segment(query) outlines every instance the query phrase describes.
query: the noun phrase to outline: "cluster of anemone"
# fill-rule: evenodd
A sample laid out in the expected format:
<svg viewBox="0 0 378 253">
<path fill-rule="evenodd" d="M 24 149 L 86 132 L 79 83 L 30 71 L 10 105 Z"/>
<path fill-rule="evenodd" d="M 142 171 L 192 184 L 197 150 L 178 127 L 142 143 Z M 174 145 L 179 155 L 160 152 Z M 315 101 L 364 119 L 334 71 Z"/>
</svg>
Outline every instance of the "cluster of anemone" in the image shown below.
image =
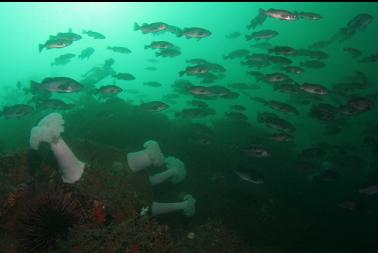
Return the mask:
<svg viewBox="0 0 378 253">
<path fill-rule="evenodd" d="M 51 113 L 39 121 L 38 125 L 32 128 L 30 138 L 30 146 L 37 151 L 41 142 L 45 142 L 49 143 L 60 168 L 63 182 L 72 184 L 80 180 L 85 168 L 85 164 L 76 157 L 65 142 L 60 135 L 64 130 L 64 121 L 62 116 L 57 113 Z M 174 184 L 181 182 L 186 176 L 186 171 L 184 163 L 180 159 L 170 156 L 166 158 L 161 151 L 159 143 L 153 140 L 149 140 L 143 144 L 144 149 L 136 152 L 131 152 L 127 154 L 127 160 L 130 170 L 135 173 L 143 170 L 151 166 L 160 167 L 165 166 L 165 171 L 148 177 L 151 185 L 154 186 L 169 180 Z M 152 215 L 159 215 L 165 213 L 182 210 L 185 216 L 192 216 L 195 212 L 195 199 L 190 195 L 185 195 L 183 202 L 173 203 L 165 203 L 153 202 L 150 208 Z"/>
<path fill-rule="evenodd" d="M 143 144 L 145 149 L 135 152 L 128 153 L 127 157 L 129 168 L 134 172 L 138 172 L 148 168 L 151 166 L 160 167 L 165 166 L 165 171 L 149 176 L 149 181 L 152 186 L 156 186 L 169 180 L 171 183 L 176 184 L 182 182 L 185 178 L 187 173 L 185 168 L 185 164 L 179 159 L 173 156 L 165 157 L 161 151 L 160 146 L 155 140 L 149 140 Z M 195 213 L 195 205 L 196 201 L 191 195 L 187 194 L 184 197 L 182 202 L 170 203 L 153 202 L 150 207 L 151 213 L 152 215 L 156 216 L 177 211 L 182 211 L 185 216 L 193 216 Z"/>
</svg>

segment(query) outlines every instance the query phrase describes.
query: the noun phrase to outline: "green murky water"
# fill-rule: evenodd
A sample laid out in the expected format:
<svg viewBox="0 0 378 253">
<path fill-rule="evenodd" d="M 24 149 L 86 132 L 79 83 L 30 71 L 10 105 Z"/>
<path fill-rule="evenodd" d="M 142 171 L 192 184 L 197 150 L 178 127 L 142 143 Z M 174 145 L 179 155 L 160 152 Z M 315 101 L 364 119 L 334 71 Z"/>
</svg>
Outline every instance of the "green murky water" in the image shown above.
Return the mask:
<svg viewBox="0 0 378 253">
<path fill-rule="evenodd" d="M 218 219 L 237 231 L 240 237 L 251 245 L 264 245 L 290 248 L 294 253 L 312 249 L 323 252 L 335 252 L 356 249 L 378 248 L 374 236 L 377 217 L 378 151 L 378 76 L 376 72 L 378 59 L 378 4 L 372 3 L 226 3 L 0 3 L 0 53 L 0 109 L 0 151 L 2 155 L 29 148 L 30 129 L 51 112 L 61 113 L 65 121 L 64 137 L 85 139 L 129 151 L 140 150 L 144 142 L 151 139 L 158 142 L 164 154 L 179 157 L 186 165 L 187 174 L 184 181 L 176 185 L 165 185 L 155 190 L 157 199 L 169 200 L 167 192 L 190 193 L 197 199 L 196 213 L 191 222 L 198 225 L 210 218 Z M 161 221 L 177 227 L 188 224 L 178 216 L 173 219 L 165 217 Z M 46 78 L 67 77 L 74 79 L 69 83 L 61 81 L 55 86 Z M 120 92 L 113 95 L 106 85 L 114 85 Z M 79 85 L 79 90 L 70 90 L 72 84 Z M 22 108 L 17 111 L 14 106 L 21 104 Z M 121 47 L 118 51 L 108 47 Z M 119 73 L 130 74 L 123 78 Z"/>
</svg>

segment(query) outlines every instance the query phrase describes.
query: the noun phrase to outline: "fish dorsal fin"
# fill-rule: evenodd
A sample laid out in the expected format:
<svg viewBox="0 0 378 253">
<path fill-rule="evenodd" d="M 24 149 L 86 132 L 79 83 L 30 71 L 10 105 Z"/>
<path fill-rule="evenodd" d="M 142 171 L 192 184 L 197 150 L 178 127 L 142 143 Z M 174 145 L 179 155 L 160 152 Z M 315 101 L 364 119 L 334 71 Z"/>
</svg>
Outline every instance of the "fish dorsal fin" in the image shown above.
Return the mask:
<svg viewBox="0 0 378 253">
<path fill-rule="evenodd" d="M 70 33 L 72 33 L 72 28 L 69 28 L 68 31 Z"/>
<path fill-rule="evenodd" d="M 42 82 L 49 81 L 50 81 L 54 78 L 50 77 L 47 77 L 43 79 Z"/>
</svg>

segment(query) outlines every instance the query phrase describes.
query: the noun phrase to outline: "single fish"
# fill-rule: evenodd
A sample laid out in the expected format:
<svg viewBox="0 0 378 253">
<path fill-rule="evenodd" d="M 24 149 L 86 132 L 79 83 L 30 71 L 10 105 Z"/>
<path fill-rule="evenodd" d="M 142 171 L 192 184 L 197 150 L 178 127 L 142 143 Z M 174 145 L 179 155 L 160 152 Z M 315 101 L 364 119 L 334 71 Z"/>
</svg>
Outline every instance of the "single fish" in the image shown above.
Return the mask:
<svg viewBox="0 0 378 253">
<path fill-rule="evenodd" d="M 248 56 L 250 53 L 250 51 L 245 49 L 237 49 L 239 50 L 235 50 L 229 53 L 229 54 L 224 56 L 223 59 L 227 60 L 228 59 L 242 58 Z"/>
<path fill-rule="evenodd" d="M 46 100 L 39 101 L 37 102 L 36 107 L 38 109 L 45 109 L 62 110 L 68 110 L 73 108 L 76 106 L 73 104 L 68 104 L 61 100 L 57 99 L 44 99 Z"/>
<path fill-rule="evenodd" d="M 64 48 L 72 44 L 72 41 L 70 40 L 57 39 L 53 38 L 55 39 L 50 39 L 43 44 L 39 44 L 39 52 L 40 52 L 45 48 L 46 50 L 56 48 Z"/>
<path fill-rule="evenodd" d="M 378 194 L 378 184 L 374 185 L 372 185 L 359 189 L 359 193 L 365 194 L 367 195 L 371 195 Z"/>
<path fill-rule="evenodd" d="M 373 54 L 367 57 L 365 57 L 360 60 L 359 61 L 359 62 L 364 63 L 373 63 L 378 62 L 378 52 L 377 54 Z"/>
<path fill-rule="evenodd" d="M 283 70 L 288 73 L 297 74 L 302 74 L 304 71 L 304 69 L 300 67 L 296 66 L 286 66 L 288 67 L 284 67 Z"/>
<path fill-rule="evenodd" d="M 248 171 L 233 170 L 234 173 L 241 179 L 245 181 L 250 182 L 256 184 L 263 184 L 264 182 L 264 180 L 261 173 L 260 173 L 256 170 L 249 169 Z"/>
<path fill-rule="evenodd" d="M 135 76 L 131 75 L 133 74 L 125 73 L 116 73 L 118 74 L 114 74 L 113 77 L 114 77 L 121 80 L 134 80 L 136 79 Z"/>
<path fill-rule="evenodd" d="M 209 108 L 186 108 L 181 111 L 182 112 L 177 112 L 175 113 L 175 117 L 189 118 L 194 119 L 203 118 L 213 114 L 215 114 L 215 112 L 213 109 Z"/>
<path fill-rule="evenodd" d="M 294 13 L 286 10 L 274 9 L 273 8 L 266 10 L 264 10 L 260 8 L 256 17 L 252 19 L 248 25 L 247 24 L 247 29 L 254 29 L 259 25 L 263 25 L 266 20 L 267 17 L 275 18 L 276 19 L 290 21 L 297 20 L 298 16 Z"/>
<path fill-rule="evenodd" d="M 185 28 L 182 30 L 183 36 L 184 34 L 187 39 L 193 38 L 197 38 L 197 40 L 199 40 L 203 38 L 208 37 L 212 34 L 210 31 L 203 28 L 196 27 L 192 27 L 190 28 Z"/>
<path fill-rule="evenodd" d="M 171 43 L 166 41 L 153 41 L 149 44 L 151 45 L 146 45 L 145 44 L 144 49 L 150 49 L 148 48 L 155 49 L 165 49 L 172 48 L 175 46 Z"/>
<path fill-rule="evenodd" d="M 266 40 L 271 39 L 275 37 L 279 34 L 278 32 L 273 30 L 268 30 L 269 29 L 265 30 L 261 30 L 256 32 L 254 32 L 250 35 L 245 35 L 246 40 L 259 40 L 264 39 Z"/>
<path fill-rule="evenodd" d="M 349 53 L 351 56 L 356 58 L 357 57 L 361 56 L 362 54 L 362 52 L 358 49 L 354 48 L 350 48 L 350 47 L 348 48 L 343 48 L 343 51 Z"/>
<path fill-rule="evenodd" d="M 300 19 L 314 20 L 318 20 L 322 19 L 322 16 L 320 14 L 309 12 L 295 12 L 295 15 Z"/>
<path fill-rule="evenodd" d="M 50 36 L 50 39 L 57 39 L 64 40 L 77 41 L 83 38 L 82 37 L 82 36 L 78 34 L 75 33 L 74 34 L 70 28 L 68 32 L 61 32 L 57 34 L 54 36 Z"/>
<path fill-rule="evenodd" d="M 268 49 L 268 52 L 271 53 L 282 55 L 293 55 L 297 52 L 296 51 L 294 48 L 287 46 L 276 46 L 270 49 Z"/>
<path fill-rule="evenodd" d="M 114 52 L 120 53 L 123 54 L 130 54 L 131 52 L 131 50 L 125 47 L 117 46 L 114 47 L 108 46 L 107 49 L 112 50 Z"/>
<path fill-rule="evenodd" d="M 83 29 L 82 33 L 88 35 L 88 36 L 93 38 L 96 39 L 106 39 L 106 37 L 102 34 L 101 33 L 89 30 L 88 31 L 84 30 Z"/>
<path fill-rule="evenodd" d="M 88 60 L 91 55 L 95 52 L 95 49 L 91 47 L 89 47 L 81 51 L 80 55 L 78 56 L 79 60 L 80 58 L 81 60 L 86 58 Z"/>
<path fill-rule="evenodd" d="M 271 113 L 263 112 L 265 113 L 258 113 L 257 116 L 257 122 L 261 123 L 265 123 L 265 124 L 267 127 L 281 131 L 288 132 L 292 132 L 296 130 L 296 128 L 289 122 L 276 116 L 275 114 Z"/>
<path fill-rule="evenodd" d="M 71 54 L 72 53 L 68 54 L 65 54 L 55 58 L 53 64 L 52 62 L 51 66 L 57 65 L 55 66 L 60 65 L 64 65 L 70 62 L 73 57 L 74 59 L 75 55 L 76 54 Z"/>
<path fill-rule="evenodd" d="M 209 107 L 207 103 L 203 101 L 199 100 L 190 100 L 192 101 L 188 101 L 187 104 L 197 107 L 201 108 L 205 108 Z"/>
<path fill-rule="evenodd" d="M 2 116 L 6 118 L 6 119 L 13 118 L 20 118 L 34 112 L 34 108 L 32 106 L 25 104 L 15 104 L 17 105 L 9 106 L 5 106 L 3 107 L 3 111 L 0 111 L 0 116 Z"/>
<path fill-rule="evenodd" d="M 310 49 L 316 49 L 328 47 L 332 42 L 333 41 L 320 41 L 316 42 L 309 46 Z"/>
<path fill-rule="evenodd" d="M 236 105 L 231 105 L 230 108 L 232 110 L 241 111 L 245 111 L 246 109 L 246 107 L 241 105 L 235 104 Z"/>
<path fill-rule="evenodd" d="M 141 109 L 145 111 L 152 112 L 159 112 L 165 110 L 169 108 L 169 105 L 163 102 L 159 101 L 153 101 L 149 102 L 143 102 L 140 106 Z"/>
<path fill-rule="evenodd" d="M 101 86 L 100 88 L 96 90 L 96 93 L 105 94 L 117 94 L 123 91 L 123 89 L 115 85 L 104 85 L 106 86 Z"/>
<path fill-rule="evenodd" d="M 329 92 L 327 88 L 319 84 L 304 83 L 304 84 L 299 87 L 302 90 L 306 92 L 311 94 L 324 96 L 329 94 Z"/>
<path fill-rule="evenodd" d="M 234 111 L 230 112 L 226 112 L 225 115 L 228 118 L 234 120 L 247 121 L 248 119 L 248 117 L 244 114 L 238 111 Z"/>
<path fill-rule="evenodd" d="M 285 57 L 281 56 L 269 56 L 269 61 L 274 64 L 285 65 L 287 65 L 292 64 L 292 60 L 289 59 Z"/>
<path fill-rule="evenodd" d="M 278 142 L 289 142 L 293 141 L 294 137 L 292 135 L 285 133 L 275 133 L 270 136 L 270 139 Z"/>
<path fill-rule="evenodd" d="M 49 77 L 44 79 L 41 83 L 34 82 L 36 81 L 31 81 L 31 90 L 35 91 L 39 91 L 43 90 L 51 92 L 66 93 L 71 93 L 80 91 L 82 89 L 82 85 L 75 80 L 71 78 L 67 77 Z"/>
<path fill-rule="evenodd" d="M 191 76 L 196 76 L 203 75 L 209 72 L 210 70 L 210 68 L 204 65 L 195 65 L 197 66 L 192 66 L 186 67 L 186 69 L 182 71 L 179 72 L 179 75 L 180 77 L 184 75 L 185 74 Z"/>
<path fill-rule="evenodd" d="M 158 52 L 155 53 L 156 56 L 167 57 L 175 57 L 181 55 L 180 49 L 179 51 L 177 48 L 169 48 L 167 49 L 163 49 Z"/>
<path fill-rule="evenodd" d="M 152 71 L 156 71 L 157 69 L 158 68 L 151 66 L 149 66 L 145 68 L 145 70 Z"/>
<path fill-rule="evenodd" d="M 270 151 L 266 148 L 261 146 L 252 145 L 244 150 L 247 155 L 253 157 L 262 158 L 266 158 L 271 156 L 271 155 Z"/>
<path fill-rule="evenodd" d="M 141 25 L 137 24 L 139 23 L 134 23 L 134 31 L 140 30 L 143 34 L 150 33 L 157 33 L 168 30 L 169 25 L 165 23 L 161 22 L 154 22 L 154 23 L 147 24 L 149 23 L 144 23 Z"/>
</svg>

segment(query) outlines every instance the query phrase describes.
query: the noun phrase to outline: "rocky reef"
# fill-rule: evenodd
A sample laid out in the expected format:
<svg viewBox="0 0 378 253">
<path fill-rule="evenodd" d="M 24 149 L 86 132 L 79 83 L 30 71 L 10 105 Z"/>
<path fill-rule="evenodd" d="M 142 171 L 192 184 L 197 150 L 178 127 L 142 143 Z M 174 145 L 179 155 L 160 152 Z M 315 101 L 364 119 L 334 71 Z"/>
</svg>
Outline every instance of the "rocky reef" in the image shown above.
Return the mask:
<svg viewBox="0 0 378 253">
<path fill-rule="evenodd" d="M 212 221 L 197 226 L 193 225 L 191 230 L 179 228 L 171 228 L 167 225 L 159 223 L 157 219 L 149 215 L 141 215 L 141 210 L 150 204 L 153 199 L 153 193 L 146 172 L 134 173 L 128 168 L 125 150 L 120 150 L 110 146 L 100 145 L 84 139 L 69 140 L 68 143 L 81 160 L 86 161 L 86 166 L 82 178 L 74 184 L 63 183 L 54 156 L 48 147 L 42 146 L 39 151 L 27 150 L 16 152 L 0 157 L 0 246 L 3 252 L 32 252 L 123 253 L 134 253 L 141 252 L 152 253 L 175 252 L 179 253 L 192 252 L 251 252 L 246 244 L 239 239 L 234 232 L 228 230 L 221 223 Z"/>
</svg>

